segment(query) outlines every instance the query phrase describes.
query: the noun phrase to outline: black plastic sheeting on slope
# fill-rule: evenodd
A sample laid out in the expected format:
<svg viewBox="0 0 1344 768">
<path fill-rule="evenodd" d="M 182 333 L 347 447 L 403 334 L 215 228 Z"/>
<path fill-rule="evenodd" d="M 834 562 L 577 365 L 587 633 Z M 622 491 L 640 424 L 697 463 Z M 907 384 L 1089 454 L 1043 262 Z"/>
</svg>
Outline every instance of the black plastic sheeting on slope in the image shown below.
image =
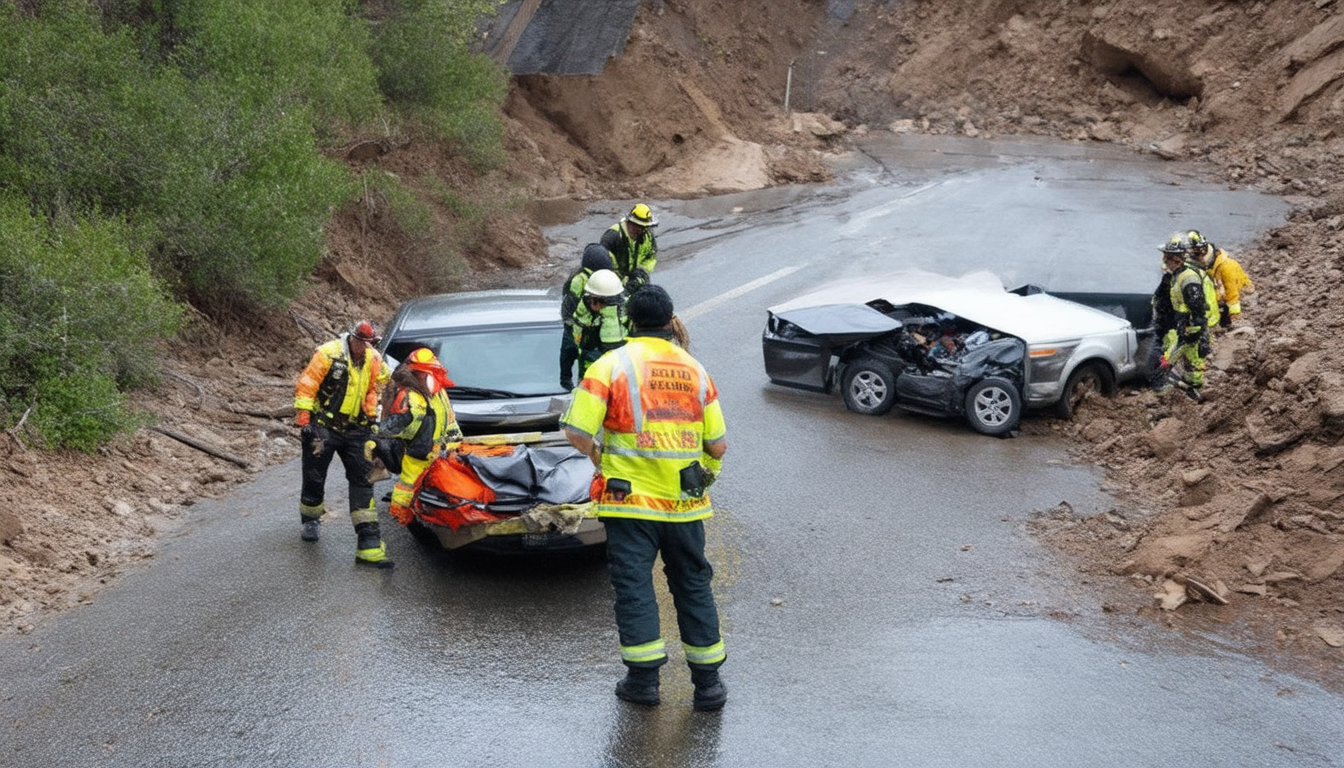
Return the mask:
<svg viewBox="0 0 1344 768">
<path fill-rule="evenodd" d="M 577 75 L 600 75 L 608 60 L 623 53 L 637 10 L 642 0 L 510 0 L 500 10 L 486 33 L 485 52 L 500 62 L 506 55 L 505 67 L 515 75 L 544 74 Z"/>
</svg>

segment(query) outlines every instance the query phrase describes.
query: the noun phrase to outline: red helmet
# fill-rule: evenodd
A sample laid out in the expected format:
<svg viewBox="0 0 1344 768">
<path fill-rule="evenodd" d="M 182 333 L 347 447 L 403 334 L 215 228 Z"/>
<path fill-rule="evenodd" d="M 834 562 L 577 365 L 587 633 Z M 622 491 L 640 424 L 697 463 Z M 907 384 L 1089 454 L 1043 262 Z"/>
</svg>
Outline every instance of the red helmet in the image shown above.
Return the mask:
<svg viewBox="0 0 1344 768">
<path fill-rule="evenodd" d="M 354 325 L 349 332 L 351 336 L 371 345 L 376 345 L 383 339 L 377 331 L 373 324 L 367 320 L 361 320 Z"/>
<path fill-rule="evenodd" d="M 455 384 L 449 377 L 446 369 L 429 348 L 420 347 L 414 350 L 409 354 L 405 362 L 410 370 L 427 374 L 436 382 L 441 389 L 455 386 Z"/>
</svg>

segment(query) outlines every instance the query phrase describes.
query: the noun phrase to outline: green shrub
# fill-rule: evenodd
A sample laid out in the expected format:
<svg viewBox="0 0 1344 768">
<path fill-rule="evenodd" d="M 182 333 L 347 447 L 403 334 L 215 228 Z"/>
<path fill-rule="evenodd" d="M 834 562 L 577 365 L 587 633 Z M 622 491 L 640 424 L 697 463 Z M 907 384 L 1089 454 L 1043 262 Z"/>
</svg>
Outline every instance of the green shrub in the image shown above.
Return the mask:
<svg viewBox="0 0 1344 768">
<path fill-rule="evenodd" d="M 192 79 L 210 78 L 224 85 L 232 98 L 241 102 L 283 108 L 294 102 L 309 106 L 320 130 L 329 123 L 337 129 L 355 128 L 380 116 L 382 100 L 376 82 L 375 69 L 367 53 L 369 32 L 364 20 L 353 14 L 349 0 L 306 0 L 302 2 L 276 2 L 272 0 L 178 0 L 173 5 L 173 24 L 183 32 L 183 43 L 173 55 Z"/>
<path fill-rule="evenodd" d="M 403 0 L 395 5 L 395 11 L 377 24 L 372 41 L 372 58 L 378 68 L 378 85 L 389 99 L 460 147 L 462 152 L 479 170 L 493 168 L 504 162 L 503 137 L 505 132 L 497 112 L 507 92 L 507 75 L 486 56 L 471 52 L 476 18 L 492 12 L 498 4 L 489 0 Z"/>
<path fill-rule="evenodd" d="M 297 295 L 322 255 L 324 225 L 341 204 L 352 197 L 356 188 L 347 168 L 318 154 L 305 107 L 234 103 L 226 87 L 202 81 L 192 86 L 192 101 L 199 109 L 185 112 L 174 129 L 184 149 L 179 153 L 158 155 L 164 169 L 154 206 L 158 226 L 165 236 L 160 248 L 162 263 L 191 295 L 211 299 L 279 304 Z"/>
<path fill-rule="evenodd" d="M 90 453 L 120 432 L 130 430 L 146 424 L 148 420 L 129 411 L 123 395 L 110 375 L 94 371 L 73 370 L 60 377 L 44 380 L 37 385 L 42 395 L 30 414 L 28 423 L 41 435 L 44 448 L 70 448 Z"/>
<path fill-rule="evenodd" d="M 29 212 L 26 201 L 11 195 L 0 197 L 0 390 L 6 404 L 4 420 L 10 426 L 32 407 L 31 423 L 50 445 L 88 449 L 87 439 L 102 439 L 135 422 L 123 409 L 119 389 L 151 382 L 156 372 L 156 344 L 175 333 L 182 314 L 150 273 L 146 254 L 129 225 L 114 219 L 92 216 L 53 223 Z M 99 419 L 105 427 L 90 425 L 89 419 Z"/>
<path fill-rule="evenodd" d="M 97 209 L 125 217 L 160 238 L 153 249 L 160 275 L 185 294 L 207 303 L 278 303 L 296 295 L 322 254 L 324 224 L 353 191 L 347 169 L 318 153 L 311 102 L 294 96 L 300 86 L 324 79 L 279 55 L 291 41 L 280 33 L 271 36 L 274 58 L 248 46 L 230 46 L 217 15 L 234 4 L 216 0 L 191 0 L 182 6 L 215 23 L 187 25 L 189 29 L 212 30 L 191 57 L 196 65 L 219 60 L 220 67 L 188 77 L 173 66 L 142 62 L 135 37 L 117 26 L 105 34 L 86 4 L 51 2 L 35 20 L 8 14 L 0 36 L 0 188 L 18 191 L 49 216 Z M 254 55 L 292 64 L 276 72 L 245 73 L 244 58 Z M 238 4 L 240 12 L 264 5 L 339 9 L 338 2 Z M 355 89 L 334 75 L 328 96 L 334 100 Z M 300 17 L 279 27 L 301 26 L 312 19 Z"/>
<path fill-rule="evenodd" d="M 387 207 L 396 223 L 411 238 L 423 238 L 431 235 L 431 220 L 429 208 L 410 190 L 405 187 L 395 175 L 375 170 L 370 170 L 360 176 L 365 204 L 374 209 L 383 206 Z"/>
</svg>

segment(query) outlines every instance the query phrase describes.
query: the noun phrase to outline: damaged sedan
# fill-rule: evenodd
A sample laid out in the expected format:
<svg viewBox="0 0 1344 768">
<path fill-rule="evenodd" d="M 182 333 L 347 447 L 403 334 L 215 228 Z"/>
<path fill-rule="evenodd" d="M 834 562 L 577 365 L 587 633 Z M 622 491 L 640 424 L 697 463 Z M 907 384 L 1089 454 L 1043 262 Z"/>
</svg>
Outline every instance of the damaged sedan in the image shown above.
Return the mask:
<svg viewBox="0 0 1344 768">
<path fill-rule="evenodd" d="M 1069 301 L 1030 285 L 1008 292 L 993 274 L 978 272 L 955 278 L 924 272 L 911 271 L 835 284 L 770 308 L 762 340 L 766 373 L 774 384 L 827 393 L 840 392 L 849 410 L 875 416 L 896 408 L 937 416 L 964 417 L 977 432 L 995 436 L 1015 435 L 1025 409 L 1052 408 L 1059 417 L 1068 418 L 1092 392 L 1113 396 L 1119 384 L 1137 373 L 1138 339 L 1133 325 L 1122 316 L 1147 297 L 1116 297 L 1103 294 L 1071 294 Z"/>
</svg>

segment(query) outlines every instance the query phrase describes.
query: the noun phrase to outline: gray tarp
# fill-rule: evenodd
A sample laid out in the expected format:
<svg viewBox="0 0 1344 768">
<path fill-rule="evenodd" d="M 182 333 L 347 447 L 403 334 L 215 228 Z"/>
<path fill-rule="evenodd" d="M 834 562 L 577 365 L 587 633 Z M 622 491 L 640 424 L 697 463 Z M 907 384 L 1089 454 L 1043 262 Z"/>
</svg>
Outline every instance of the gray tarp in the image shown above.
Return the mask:
<svg viewBox="0 0 1344 768">
<path fill-rule="evenodd" d="M 465 461 L 477 474 L 482 483 L 495 492 L 497 499 L 488 506 L 493 512 L 528 508 L 538 503 L 561 504 L 586 502 L 589 498 L 589 490 L 594 470 L 590 460 L 571 447 L 531 447 L 521 444 L 510 456 L 495 456 L 464 454 Z"/>
</svg>

